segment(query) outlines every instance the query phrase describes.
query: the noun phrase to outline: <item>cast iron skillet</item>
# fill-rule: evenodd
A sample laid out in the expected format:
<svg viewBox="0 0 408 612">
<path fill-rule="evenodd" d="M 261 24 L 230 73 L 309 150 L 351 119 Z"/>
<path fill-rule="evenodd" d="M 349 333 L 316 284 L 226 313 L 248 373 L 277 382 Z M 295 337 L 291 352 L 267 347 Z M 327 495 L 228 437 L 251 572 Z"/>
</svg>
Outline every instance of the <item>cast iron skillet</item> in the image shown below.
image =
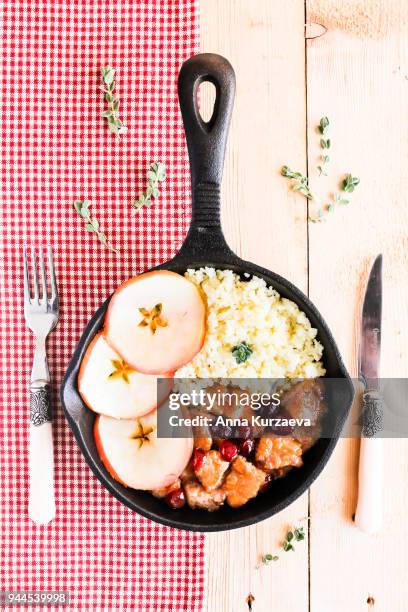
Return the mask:
<svg viewBox="0 0 408 612">
<path fill-rule="evenodd" d="M 105 469 L 97 453 L 93 436 L 94 413 L 85 407 L 77 391 L 77 375 L 82 358 L 93 337 L 102 326 L 110 298 L 97 311 L 85 329 L 70 363 L 63 382 L 61 396 L 67 419 L 89 466 L 102 483 L 114 496 L 131 509 L 151 519 L 170 526 L 197 531 L 218 531 L 242 527 L 262 520 L 280 511 L 291 503 L 309 487 L 321 471 L 330 457 L 350 408 L 353 396 L 352 385 L 332 335 L 322 317 L 305 295 L 285 279 L 259 266 L 242 260 L 230 250 L 224 238 L 220 223 L 220 189 L 227 136 L 232 110 L 235 88 L 235 75 L 230 63 L 222 57 L 212 54 L 201 54 L 191 58 L 183 64 L 179 75 L 178 92 L 185 130 L 191 167 L 193 206 L 192 223 L 186 239 L 179 252 L 171 261 L 158 267 L 182 273 L 188 268 L 207 266 L 232 270 L 241 275 L 246 272 L 261 277 L 284 297 L 294 301 L 318 330 L 318 337 L 324 348 L 324 363 L 329 377 L 345 379 L 341 397 L 336 397 L 337 414 L 333 437 L 319 440 L 305 455 L 303 467 L 291 470 L 285 477 L 276 481 L 270 489 L 239 509 L 232 509 L 226 506 L 214 513 L 186 508 L 179 510 L 169 509 L 164 502 L 145 492 L 128 489 L 114 480 Z M 212 119 L 206 123 L 200 117 L 197 106 L 197 89 L 204 80 L 213 83 L 216 89 L 216 99 Z"/>
</svg>

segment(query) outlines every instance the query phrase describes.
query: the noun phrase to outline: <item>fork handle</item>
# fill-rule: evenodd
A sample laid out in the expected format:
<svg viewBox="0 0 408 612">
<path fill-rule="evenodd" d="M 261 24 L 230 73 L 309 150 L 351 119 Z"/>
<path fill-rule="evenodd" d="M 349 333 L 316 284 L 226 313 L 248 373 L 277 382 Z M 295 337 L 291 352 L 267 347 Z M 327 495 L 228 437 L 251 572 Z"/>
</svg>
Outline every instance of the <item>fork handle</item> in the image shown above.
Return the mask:
<svg viewBox="0 0 408 612">
<path fill-rule="evenodd" d="M 29 476 L 30 480 L 29 493 L 29 516 L 37 525 L 44 525 L 51 521 L 55 516 L 54 479 L 54 461 L 52 427 L 52 417 L 50 395 L 50 385 L 44 381 L 31 382 L 29 444 Z"/>
</svg>

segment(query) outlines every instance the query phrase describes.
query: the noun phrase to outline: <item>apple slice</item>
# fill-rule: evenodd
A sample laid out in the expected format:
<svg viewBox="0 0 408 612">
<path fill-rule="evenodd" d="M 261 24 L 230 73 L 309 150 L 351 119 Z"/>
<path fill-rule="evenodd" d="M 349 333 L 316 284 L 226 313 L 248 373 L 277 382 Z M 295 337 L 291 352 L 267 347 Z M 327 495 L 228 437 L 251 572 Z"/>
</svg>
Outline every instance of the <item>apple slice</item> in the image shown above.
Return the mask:
<svg viewBox="0 0 408 612">
<path fill-rule="evenodd" d="M 151 272 L 129 279 L 117 289 L 111 300 L 106 317 L 105 326 L 105 333 L 108 341 L 127 363 L 140 372 L 154 374 L 173 372 L 190 361 L 201 348 L 205 337 L 205 324 L 206 308 L 198 287 L 182 276 L 173 272 L 161 270 Z"/>
<path fill-rule="evenodd" d="M 171 375 L 161 375 L 159 381 L 157 376 L 144 374 L 136 371 L 125 363 L 121 358 L 108 344 L 102 333 L 98 333 L 89 346 L 82 361 L 78 377 L 78 390 L 86 405 L 92 410 L 100 414 L 117 418 L 135 418 L 146 414 L 152 411 L 166 399 L 170 392 L 173 380 Z"/>
<path fill-rule="evenodd" d="M 193 438 L 157 438 L 157 410 L 148 415 L 135 419 L 126 419 L 120 420 L 100 415 L 96 419 L 94 427 L 95 442 L 102 461 L 106 468 L 113 478 L 128 487 L 144 490 L 149 490 L 166 487 L 176 480 L 186 467 L 191 457 L 193 446 Z"/>
</svg>

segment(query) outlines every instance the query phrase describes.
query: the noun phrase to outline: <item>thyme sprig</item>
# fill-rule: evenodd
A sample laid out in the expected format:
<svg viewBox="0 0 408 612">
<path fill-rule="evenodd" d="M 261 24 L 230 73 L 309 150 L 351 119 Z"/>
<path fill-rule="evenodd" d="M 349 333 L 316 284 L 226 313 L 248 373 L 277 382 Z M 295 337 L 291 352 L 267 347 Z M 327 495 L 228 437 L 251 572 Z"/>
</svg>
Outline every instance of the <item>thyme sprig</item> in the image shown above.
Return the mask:
<svg viewBox="0 0 408 612">
<path fill-rule="evenodd" d="M 275 561 L 279 560 L 279 556 L 268 553 L 264 555 L 263 555 L 261 560 L 264 565 L 267 565 L 272 562 Z"/>
<path fill-rule="evenodd" d="M 236 361 L 237 365 L 243 363 L 252 355 L 253 351 L 252 347 L 244 341 L 239 344 L 231 348 L 231 352 Z"/>
<path fill-rule="evenodd" d="M 294 530 L 289 530 L 286 535 L 284 542 L 282 543 L 282 547 L 285 552 L 291 551 L 295 551 L 294 543 L 303 541 L 305 539 L 304 526 L 300 526 L 293 529 Z"/>
<path fill-rule="evenodd" d="M 293 191 L 297 191 L 303 195 L 308 199 L 313 200 L 314 196 L 309 187 L 308 182 L 308 178 L 300 172 L 296 171 L 293 171 L 286 165 L 282 167 L 281 172 L 282 176 L 293 180 L 292 187 Z"/>
<path fill-rule="evenodd" d="M 163 163 L 157 162 L 152 164 L 147 174 L 147 178 L 148 178 L 146 190 L 140 194 L 137 200 L 131 205 L 137 209 L 139 209 L 144 206 L 149 207 L 152 205 L 152 198 L 157 198 L 159 194 L 159 186 L 164 180 L 166 176 L 165 171 L 165 167 Z"/>
<path fill-rule="evenodd" d="M 118 114 L 120 103 L 119 99 L 115 92 L 115 76 L 116 70 L 109 65 L 108 65 L 101 68 L 101 73 L 103 82 L 103 86 L 101 89 L 105 95 L 105 100 L 109 108 L 103 112 L 102 115 L 107 121 L 108 127 L 110 131 L 118 136 L 127 132 L 127 128 L 119 118 Z"/>
<path fill-rule="evenodd" d="M 305 532 L 303 526 L 296 526 L 286 532 L 285 538 L 281 545 L 281 548 L 284 552 L 295 551 L 295 544 L 305 540 Z M 261 563 L 264 565 L 268 565 L 272 562 L 279 560 L 279 555 L 275 554 L 268 553 L 261 556 Z"/>
<path fill-rule="evenodd" d="M 357 177 L 352 176 L 351 174 L 347 174 L 343 181 L 342 182 L 342 190 L 348 193 L 352 193 L 358 185 L 360 183 L 360 179 Z"/>
<path fill-rule="evenodd" d="M 327 116 L 323 116 L 320 120 L 318 128 L 320 134 L 324 135 L 326 134 L 330 123 L 328 118 Z"/>
<path fill-rule="evenodd" d="M 114 253 L 118 253 L 118 249 L 114 248 L 108 239 L 105 233 L 100 230 L 100 225 L 98 220 L 92 217 L 89 209 L 91 205 L 90 201 L 75 201 L 73 206 L 76 211 L 80 216 L 85 223 L 85 230 L 96 235 L 99 241 L 106 247 Z"/>
<path fill-rule="evenodd" d="M 345 195 L 353 193 L 355 189 L 360 183 L 360 179 L 349 173 L 345 175 L 340 184 L 339 190 L 334 192 L 331 196 L 328 203 L 325 204 L 318 209 L 315 215 L 309 216 L 309 221 L 314 223 L 326 221 L 328 213 L 334 212 L 338 206 L 349 205 L 350 199 Z M 330 124 L 328 117 L 324 116 L 320 120 L 317 130 L 321 134 L 320 142 L 320 146 L 322 150 L 321 163 L 318 167 L 319 175 L 327 176 L 326 168 L 330 159 L 328 152 L 331 146 L 331 140 L 328 136 L 328 132 Z M 292 189 L 299 192 L 310 200 L 314 200 L 314 196 L 310 189 L 308 178 L 300 172 L 291 170 L 286 164 L 281 170 L 281 175 L 292 180 Z"/>
<path fill-rule="evenodd" d="M 331 146 L 331 142 L 330 138 L 327 138 L 327 134 L 330 123 L 328 118 L 329 117 L 325 116 L 320 119 L 318 130 L 322 136 L 320 140 L 320 148 L 324 151 L 321 156 L 322 163 L 318 166 L 319 176 L 323 175 L 327 176 L 325 169 L 325 167 L 330 160 L 329 154 L 328 156 L 327 151 Z"/>
<path fill-rule="evenodd" d="M 360 181 L 360 179 L 349 174 L 341 181 L 340 191 L 334 192 L 331 201 L 319 209 L 315 217 L 309 217 L 309 220 L 314 223 L 324 221 L 326 220 L 326 214 L 334 212 L 338 206 L 349 205 L 350 199 L 344 194 L 352 193 L 358 185 Z"/>
</svg>

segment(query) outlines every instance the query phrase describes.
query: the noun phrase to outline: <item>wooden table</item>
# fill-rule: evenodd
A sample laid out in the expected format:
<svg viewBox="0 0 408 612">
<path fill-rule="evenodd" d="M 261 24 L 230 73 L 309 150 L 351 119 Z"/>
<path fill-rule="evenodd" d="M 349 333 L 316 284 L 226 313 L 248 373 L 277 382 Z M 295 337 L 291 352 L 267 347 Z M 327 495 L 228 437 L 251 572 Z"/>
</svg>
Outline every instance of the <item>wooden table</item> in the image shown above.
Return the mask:
<svg viewBox="0 0 408 612">
<path fill-rule="evenodd" d="M 382 375 L 392 377 L 407 376 L 408 235 L 408 8 L 406 0 L 353 0 L 202 0 L 202 50 L 221 53 L 231 60 L 237 74 L 237 94 L 224 175 L 223 194 L 223 224 L 228 241 L 237 253 L 285 276 L 307 293 L 329 323 L 351 374 L 356 375 L 356 347 L 362 294 L 370 265 L 379 251 L 384 254 L 385 278 Z M 355 509 L 359 444 L 354 440 L 341 440 L 326 469 L 310 490 L 286 511 L 256 526 L 209 537 L 208 612 L 247 612 L 247 594 L 253 593 L 253 612 L 405 612 L 408 608 L 408 538 L 406 517 L 408 506 L 408 441 L 385 440 L 387 471 L 384 493 L 384 523 L 382 533 L 372 538 L 359 532 L 350 519 Z M 340 207 L 322 224 L 309 223 L 306 199 L 290 190 L 288 180 L 279 175 L 283 163 L 309 174 L 311 187 L 323 204 L 347 171 L 362 179 L 349 205 Z M 296 547 L 296 553 L 282 553 L 278 562 L 256 569 L 261 554 L 277 551 L 288 527 L 310 516 L 308 540 Z M 317 166 L 321 152 L 316 127 L 322 115 L 327 115 L 331 123 L 330 178 L 318 178 Z M 323 24 L 328 30 L 322 37 L 305 41 L 305 22 Z"/>
</svg>

